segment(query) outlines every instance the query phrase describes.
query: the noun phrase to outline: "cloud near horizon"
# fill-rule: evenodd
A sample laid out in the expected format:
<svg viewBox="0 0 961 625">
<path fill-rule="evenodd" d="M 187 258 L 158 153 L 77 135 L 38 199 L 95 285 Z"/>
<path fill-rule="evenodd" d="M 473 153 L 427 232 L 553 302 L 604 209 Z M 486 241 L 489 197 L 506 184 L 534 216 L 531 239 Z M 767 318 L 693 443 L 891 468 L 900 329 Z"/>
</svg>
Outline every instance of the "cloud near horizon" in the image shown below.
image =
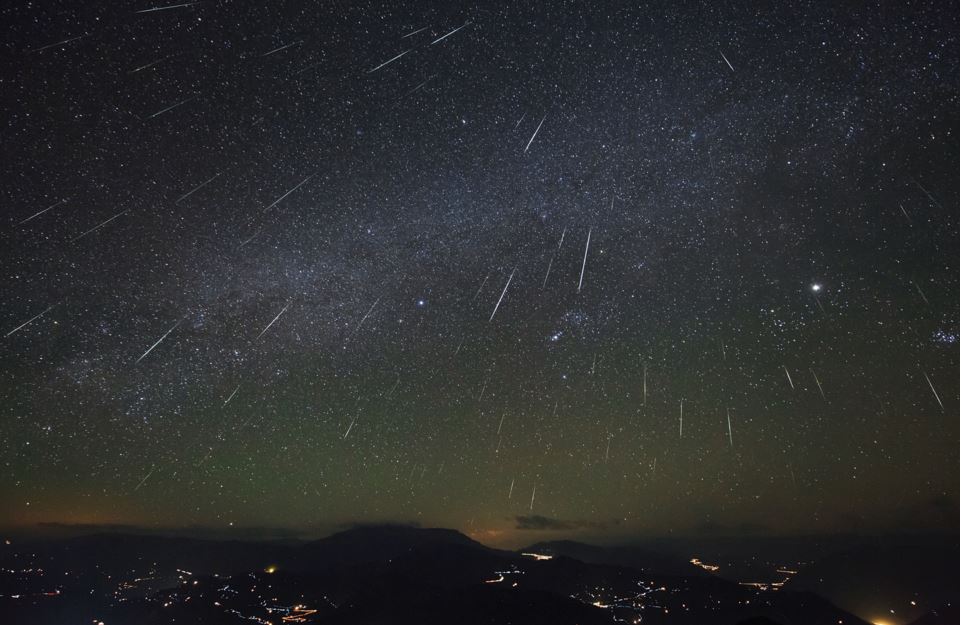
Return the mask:
<svg viewBox="0 0 961 625">
<path fill-rule="evenodd" d="M 588 529 L 605 529 L 613 525 L 619 525 L 617 520 L 609 521 L 565 520 L 537 515 L 519 515 L 514 517 L 515 525 L 515 529 L 520 530 L 555 531 L 565 531 Z"/>
</svg>

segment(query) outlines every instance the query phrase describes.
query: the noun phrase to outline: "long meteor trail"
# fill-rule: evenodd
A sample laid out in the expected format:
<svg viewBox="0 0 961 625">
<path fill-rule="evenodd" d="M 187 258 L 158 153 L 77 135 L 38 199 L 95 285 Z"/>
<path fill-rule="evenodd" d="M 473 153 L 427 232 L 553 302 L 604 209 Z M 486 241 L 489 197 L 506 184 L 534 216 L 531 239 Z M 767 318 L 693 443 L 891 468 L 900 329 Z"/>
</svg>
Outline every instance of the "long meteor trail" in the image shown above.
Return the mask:
<svg viewBox="0 0 961 625">
<path fill-rule="evenodd" d="M 549 277 L 551 270 L 553 261 L 554 259 L 554 255 L 550 258 L 546 273 L 542 285 L 542 289 L 546 288 L 547 281 Z"/>
<path fill-rule="evenodd" d="M 795 390 L 795 387 L 789 371 L 785 365 L 781 365 L 785 373 L 790 386 L 792 390 Z"/>
<path fill-rule="evenodd" d="M 278 204 L 288 196 L 295 191 L 308 182 L 315 174 L 311 174 L 298 184 L 289 190 L 264 209 L 264 213 L 269 210 Z"/>
<path fill-rule="evenodd" d="M 410 37 L 419 33 L 427 29 L 429 27 L 425 26 L 401 37 L 402 39 Z"/>
<path fill-rule="evenodd" d="M 156 112 L 144 119 L 149 120 L 180 106 L 188 102 L 197 98 L 197 96 L 192 96 L 187 98 Z"/>
<path fill-rule="evenodd" d="M 818 388 L 820 394 L 826 402 L 826 397 L 824 393 L 823 389 L 818 377 L 812 367 L 810 371 L 815 381 Z"/>
<path fill-rule="evenodd" d="M 270 328 L 286 311 L 289 307 L 290 303 L 288 302 L 283 308 L 264 329 L 258 335 L 255 340 L 260 339 Z"/>
<path fill-rule="evenodd" d="M 266 57 L 289 48 L 299 44 L 303 43 L 303 39 L 295 42 L 288 44 L 283 45 L 272 50 L 262 55 L 261 54 L 261 58 Z"/>
<path fill-rule="evenodd" d="M 351 422 L 343 437 L 343 440 L 346 440 L 350 433 L 357 419 L 355 415 L 355 417 Z"/>
<path fill-rule="evenodd" d="M 922 370 L 922 374 L 923 374 L 929 386 L 929 387 L 938 403 L 940 407 L 942 412 L 944 412 L 944 406 L 932 382 L 927 373 Z"/>
<path fill-rule="evenodd" d="M 198 2 L 191 2 L 187 3 L 184 3 L 151 8 L 137 11 L 133 12 L 136 14 L 139 14 L 169 10 L 179 8 L 183 8 L 198 4 Z"/>
<path fill-rule="evenodd" d="M 162 342 L 183 322 L 183 318 L 181 318 L 172 326 L 152 345 L 135 361 L 135 364 L 140 362 L 148 355 Z"/>
<path fill-rule="evenodd" d="M 154 66 L 161 63 L 166 60 L 179 55 L 175 55 L 177 54 L 164 57 L 159 59 L 140 66 L 134 69 L 129 71 L 128 74 L 134 74 Z"/>
<path fill-rule="evenodd" d="M 225 401 L 223 405 L 225 406 L 232 400 L 239 390 L 240 386 L 239 383 L 235 388 L 230 394 Z"/>
<path fill-rule="evenodd" d="M 31 52 L 38 52 L 46 50 L 52 48 L 64 45 L 88 36 L 87 34 L 86 34 L 71 38 L 54 43 L 50 44 L 31 50 Z"/>
<path fill-rule="evenodd" d="M 70 242 L 72 243 L 98 230 L 119 217 L 128 212 L 131 209 L 126 209 L 102 222 L 90 229 L 71 239 Z"/>
<path fill-rule="evenodd" d="M 152 468 L 150 472 L 142 479 L 134 489 L 134 493 L 135 492 L 148 480 L 150 476 L 154 473 L 155 469 Z"/>
<path fill-rule="evenodd" d="M 6 333 L 4 338 L 8 337 L 17 332 L 31 323 L 44 315 L 58 304 L 53 304 L 46 309 L 15 328 L 7 333 Z"/>
<path fill-rule="evenodd" d="M 471 300 L 472 303 L 478 296 L 488 280 L 490 274 L 489 274 L 483 279 L 482 283 Z"/>
<path fill-rule="evenodd" d="M 489 323 L 492 321 L 504 297 L 511 282 L 517 267 L 515 267 L 510 276 L 499 298 L 489 319 Z"/>
<path fill-rule="evenodd" d="M 546 115 L 545 115 L 535 130 L 533 134 L 527 144 L 524 150 L 524 153 L 527 153 L 528 150 L 539 132 L 540 129 L 546 119 Z"/>
<path fill-rule="evenodd" d="M 53 204 L 42 210 L 19 222 L 18 225 L 22 225 L 49 211 L 58 206 L 67 202 L 67 199 L 63 199 Z"/>
<path fill-rule="evenodd" d="M 586 265 L 590 243 L 592 229 L 590 227 L 586 242 L 584 254 L 578 287 L 577 291 L 578 293 L 581 291 Z"/>
<path fill-rule="evenodd" d="M 727 425 L 728 435 L 731 447 L 733 448 L 734 444 L 733 443 L 733 439 L 730 414 L 730 409 L 727 409 Z"/>
<path fill-rule="evenodd" d="M 409 49 L 388 60 L 375 67 L 367 72 L 369 74 L 375 72 L 380 69 L 399 59 L 411 51 L 413 49 Z"/>
<path fill-rule="evenodd" d="M 721 56 L 732 72 L 735 71 L 733 67 L 723 52 L 719 51 Z"/>
<path fill-rule="evenodd" d="M 379 302 L 382 296 L 381 296 L 376 299 L 367 312 L 360 321 L 354 329 L 348 336 L 345 340 L 345 343 L 351 339 L 360 329 L 365 321 L 371 314 Z"/>
<path fill-rule="evenodd" d="M 461 26 L 451 31 L 439 38 L 433 41 L 430 45 L 434 45 L 440 42 L 449 37 L 470 24 L 472 22 L 468 21 Z"/>
<path fill-rule="evenodd" d="M 218 177 L 219 177 L 220 173 L 218 173 L 178 198 L 175 202 L 175 204 L 180 202 L 188 197 L 197 191 L 204 187 Z"/>
</svg>

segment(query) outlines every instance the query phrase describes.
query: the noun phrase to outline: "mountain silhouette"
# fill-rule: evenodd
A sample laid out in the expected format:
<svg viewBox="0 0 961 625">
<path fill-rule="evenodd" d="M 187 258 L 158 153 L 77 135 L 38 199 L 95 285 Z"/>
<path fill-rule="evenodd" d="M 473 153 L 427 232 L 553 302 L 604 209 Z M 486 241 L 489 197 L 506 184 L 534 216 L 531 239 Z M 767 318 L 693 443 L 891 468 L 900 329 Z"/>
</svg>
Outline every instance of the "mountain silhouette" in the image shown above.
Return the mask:
<svg viewBox="0 0 961 625">
<path fill-rule="evenodd" d="M 455 531 L 397 526 L 364 526 L 303 544 L 222 542 L 187 538 L 110 534 L 23 545 L 9 545 L 0 549 L 0 568 L 9 573 L 0 578 L 0 612 L 11 615 L 9 622 L 51 625 L 67 622 L 192 623 L 208 625 L 251 623 L 415 624 L 448 623 L 477 624 L 544 623 L 577 625 L 642 621 L 647 625 L 725 625 L 773 623 L 817 625 L 865 625 L 862 621 L 811 592 L 761 592 L 721 578 L 698 573 L 690 564 L 678 575 L 676 559 L 635 549 L 599 548 L 572 542 L 544 543 L 516 552 L 489 548 Z"/>
</svg>

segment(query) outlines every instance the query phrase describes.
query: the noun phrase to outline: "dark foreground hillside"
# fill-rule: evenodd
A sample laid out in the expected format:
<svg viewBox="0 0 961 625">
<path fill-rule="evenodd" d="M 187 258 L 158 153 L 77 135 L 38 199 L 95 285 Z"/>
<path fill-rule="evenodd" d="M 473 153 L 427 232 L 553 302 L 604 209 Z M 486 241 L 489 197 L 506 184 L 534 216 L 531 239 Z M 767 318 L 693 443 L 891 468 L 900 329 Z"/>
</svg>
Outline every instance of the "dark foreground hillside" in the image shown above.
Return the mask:
<svg viewBox="0 0 961 625">
<path fill-rule="evenodd" d="M 6 622 L 57 625 L 62 623 L 149 624 L 156 623 L 249 624 L 316 623 L 335 624 L 460 623 L 469 624 L 538 623 L 591 625 L 617 622 L 684 625 L 733 624 L 745 622 L 820 625 L 864 625 L 862 621 L 813 593 L 763 590 L 710 575 L 691 567 L 690 574 L 657 571 L 655 567 L 586 562 L 562 555 L 519 553 L 490 549 L 452 530 L 372 527 L 349 530 L 318 541 L 298 545 L 209 541 L 151 536 L 103 535 L 3 547 L 0 604 Z M 652 556 L 652 566 L 665 563 Z"/>
</svg>

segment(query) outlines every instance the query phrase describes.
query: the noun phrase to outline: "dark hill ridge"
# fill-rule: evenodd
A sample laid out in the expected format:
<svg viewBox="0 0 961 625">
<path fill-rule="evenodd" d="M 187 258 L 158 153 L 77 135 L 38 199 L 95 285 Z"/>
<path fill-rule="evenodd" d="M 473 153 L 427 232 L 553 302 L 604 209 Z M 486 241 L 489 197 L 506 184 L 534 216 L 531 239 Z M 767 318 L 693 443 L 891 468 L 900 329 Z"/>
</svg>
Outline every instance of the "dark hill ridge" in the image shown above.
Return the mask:
<svg viewBox="0 0 961 625">
<path fill-rule="evenodd" d="M 542 542 L 521 550 L 556 555 L 562 555 L 597 564 L 616 564 L 659 573 L 672 572 L 680 576 L 712 575 L 735 581 L 741 576 L 752 579 L 745 571 L 755 567 L 736 565 L 749 554 L 758 556 L 749 560 L 789 563 L 795 559 L 804 561 L 798 574 L 788 578 L 783 590 L 794 592 L 805 592 L 822 597 L 847 610 L 874 617 L 886 622 L 892 621 L 889 610 L 894 610 L 898 622 L 905 623 L 913 619 L 935 623 L 960 621 L 944 614 L 952 614 L 950 604 L 956 605 L 958 537 L 933 534 L 911 535 L 894 535 L 875 537 L 844 535 L 777 537 L 701 537 L 654 540 L 641 546 L 600 547 L 573 541 Z M 716 573 L 704 572 L 689 564 L 687 554 L 697 554 L 707 561 L 724 564 Z"/>
<path fill-rule="evenodd" d="M 297 568 L 324 566 L 329 567 L 386 562 L 405 554 L 420 550 L 453 547 L 472 549 L 481 552 L 495 551 L 454 530 L 438 528 L 418 528 L 402 526 L 362 526 L 343 531 L 322 539 L 303 544 L 289 564 Z"/>
<path fill-rule="evenodd" d="M 865 613 L 876 612 L 880 617 L 892 609 L 902 619 L 922 618 L 925 612 L 952 605 L 957 606 L 958 570 L 958 537 L 898 536 L 869 541 L 817 559 L 786 584 L 784 589 L 816 593 L 847 609 Z M 929 618 L 938 617 L 935 612 Z"/>
<path fill-rule="evenodd" d="M 73 571 L 82 571 L 91 567 L 116 575 L 135 566 L 154 566 L 173 570 L 178 568 L 200 573 L 230 573 L 261 569 L 277 560 L 291 557 L 299 548 L 288 545 L 238 541 L 221 541 L 170 536 L 110 533 L 76 537 L 61 540 L 13 544 L 0 551 L 0 562 L 7 563 L 13 553 L 32 553 L 43 559 L 56 559 L 56 566 Z"/>
<path fill-rule="evenodd" d="M 730 625 L 759 616 L 783 623 L 864 625 L 861 621 L 810 593 L 761 593 L 714 576 L 663 573 L 650 565 L 657 560 L 638 550 L 618 555 L 614 549 L 569 543 L 554 543 L 554 550 L 580 551 L 588 559 L 601 556 L 639 563 L 643 569 L 617 564 L 584 561 L 556 553 L 553 559 L 539 560 L 516 553 L 489 548 L 453 530 L 388 526 L 354 528 L 302 545 L 226 542 L 153 536 L 101 535 L 30 545 L 26 552 L 14 545 L 0 547 L 0 564 L 9 570 L 27 569 L 43 561 L 43 577 L 6 576 L 0 589 L 0 610 L 37 625 L 97 619 L 107 622 L 236 624 L 259 620 L 280 625 L 281 617 L 298 605 L 312 611 L 305 623 L 517 623 L 590 624 L 642 618 L 647 625 Z M 51 596 L 50 580 L 57 580 L 56 592 Z M 534 546 L 543 553 L 550 544 Z"/>
<path fill-rule="evenodd" d="M 42 558 L 55 553 L 61 564 L 74 569 L 82 569 L 94 562 L 100 567 L 125 569 L 134 564 L 155 564 L 161 567 L 178 568 L 200 573 L 216 573 L 227 574 L 262 569 L 270 565 L 303 570 L 319 567 L 357 566 L 387 561 L 408 552 L 433 546 L 461 546 L 484 551 L 495 551 L 454 530 L 439 528 L 422 528 L 388 525 L 351 528 L 318 540 L 304 543 L 276 542 L 223 541 L 164 535 L 104 533 L 47 541 L 34 541 L 13 544 L 0 551 L 0 561 L 12 553 L 33 553 Z"/>
<path fill-rule="evenodd" d="M 557 556 L 561 555 L 588 563 L 620 565 L 640 570 L 652 570 L 662 574 L 683 575 L 696 575 L 699 571 L 684 558 L 633 546 L 604 547 L 568 540 L 537 543 L 519 551 L 523 553 L 535 553 Z"/>
</svg>

